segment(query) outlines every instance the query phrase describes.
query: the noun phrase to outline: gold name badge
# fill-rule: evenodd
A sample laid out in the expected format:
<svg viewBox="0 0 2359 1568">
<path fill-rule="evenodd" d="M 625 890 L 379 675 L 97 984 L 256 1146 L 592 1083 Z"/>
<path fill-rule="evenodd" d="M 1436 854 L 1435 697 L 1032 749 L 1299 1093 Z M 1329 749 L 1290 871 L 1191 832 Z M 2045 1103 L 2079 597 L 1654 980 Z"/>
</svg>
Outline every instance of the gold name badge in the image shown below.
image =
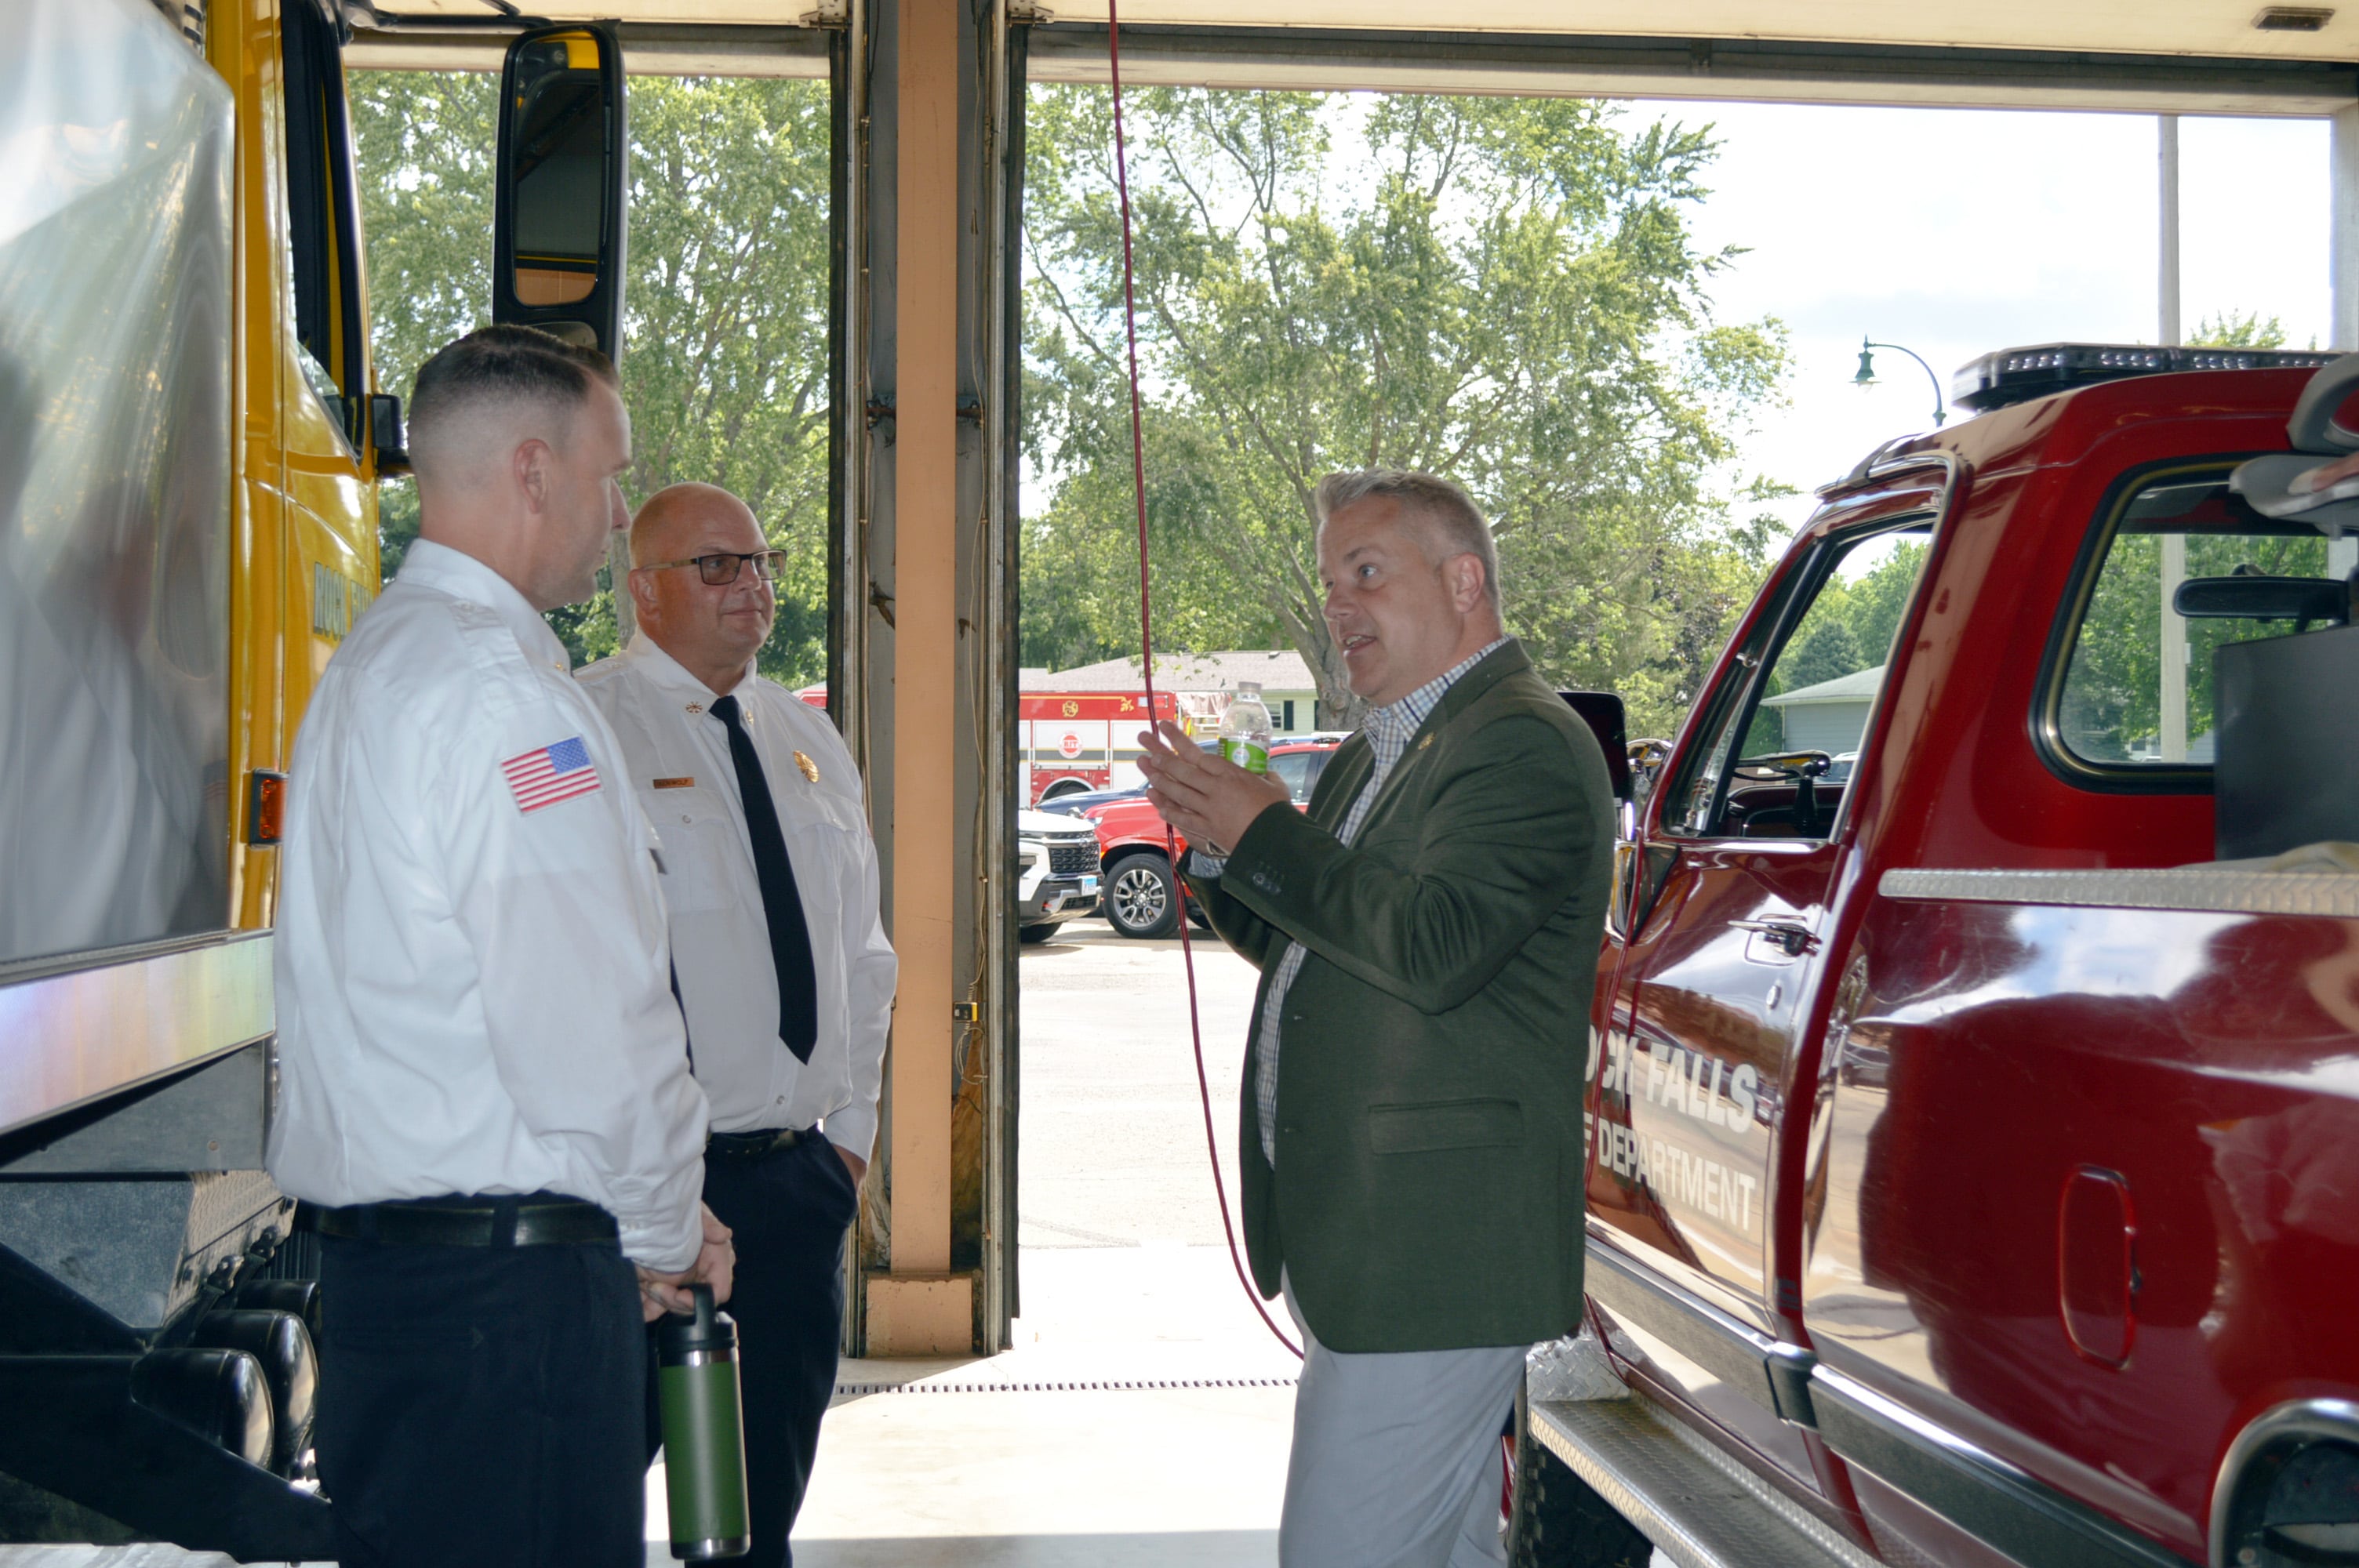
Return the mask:
<svg viewBox="0 0 2359 1568">
<path fill-rule="evenodd" d="M 820 782 L 821 776 L 820 771 L 816 765 L 806 754 L 797 750 L 793 754 L 794 760 L 798 767 L 809 782 L 815 784 Z"/>
<path fill-rule="evenodd" d="M 656 789 L 671 789 L 693 787 L 697 782 L 693 776 L 658 778 L 652 780 L 652 787 Z"/>
</svg>

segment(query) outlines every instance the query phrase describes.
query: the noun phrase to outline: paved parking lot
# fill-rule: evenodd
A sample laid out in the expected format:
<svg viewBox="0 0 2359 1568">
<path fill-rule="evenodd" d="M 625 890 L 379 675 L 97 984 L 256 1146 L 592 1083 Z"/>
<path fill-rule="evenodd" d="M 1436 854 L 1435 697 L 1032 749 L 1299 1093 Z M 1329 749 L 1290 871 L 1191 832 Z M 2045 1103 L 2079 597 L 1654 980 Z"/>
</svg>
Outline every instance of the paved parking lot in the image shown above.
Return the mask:
<svg viewBox="0 0 2359 1568">
<path fill-rule="evenodd" d="M 1190 1055 L 1180 940 L 1136 941 L 1116 935 L 1102 919 L 1067 922 L 1055 941 L 1024 949 L 1020 969 L 1022 1072 L 1018 1191 L 1022 1244 L 1027 1248 L 1122 1247 L 1163 1243 L 1216 1247 L 1223 1240 L 1205 1153 L 1195 1068 Z M 1198 932 L 1192 941 L 1216 1137 L 1221 1141 L 1224 1173 L 1234 1171 L 1237 1087 L 1256 972 L 1209 935 Z"/>
</svg>

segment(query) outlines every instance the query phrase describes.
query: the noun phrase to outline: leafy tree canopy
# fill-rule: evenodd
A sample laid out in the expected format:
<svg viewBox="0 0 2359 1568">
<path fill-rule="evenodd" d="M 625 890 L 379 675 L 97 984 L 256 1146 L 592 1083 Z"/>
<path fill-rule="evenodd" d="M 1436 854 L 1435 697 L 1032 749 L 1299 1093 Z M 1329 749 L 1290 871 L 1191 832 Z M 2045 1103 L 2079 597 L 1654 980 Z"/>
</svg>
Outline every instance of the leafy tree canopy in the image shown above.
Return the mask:
<svg viewBox="0 0 2359 1568">
<path fill-rule="evenodd" d="M 720 483 L 745 500 L 791 562 L 779 585 L 778 626 L 758 661 L 762 673 L 793 685 L 819 679 L 825 667 L 827 443 L 828 134 L 825 84 L 774 80 L 632 78 L 630 90 L 633 159 L 623 386 L 634 426 L 636 462 L 624 486 L 633 504 L 677 480 Z M 488 319 L 496 77 L 486 75 L 358 71 L 348 79 L 374 307 L 373 343 L 380 385 L 407 394 L 418 366 L 439 347 Z M 591 602 L 549 616 L 578 662 L 613 652 L 616 636 L 612 594 L 603 591 Z M 387 485 L 381 512 L 385 569 L 391 576 L 418 525 L 414 490 Z"/>
<path fill-rule="evenodd" d="M 1706 287 L 1738 253 L 1697 250 L 1686 225 L 1715 146 L 1707 131 L 1660 124 L 1626 133 L 1610 106 L 1568 99 L 1386 98 L 1155 90 L 1126 95 L 1158 643 L 1196 649 L 1293 644 L 1317 674 L 1330 722 L 1358 717 L 1320 614 L 1311 492 L 1327 470 L 1378 465 L 1428 469 L 1463 482 L 1495 520 L 1507 617 L 1551 680 L 1623 692 L 1640 730 L 1668 733 L 1752 591 L 1776 524 L 1733 513 L 1783 492 L 1758 482 L 1729 499 L 1718 487 L 1754 411 L 1776 395 L 1788 362 L 1780 325 L 1715 323 Z M 1059 666 L 1136 649 L 1137 622 L 1120 264 L 1108 95 L 1094 88 L 1036 89 L 1028 142 L 1026 423 L 1032 463 L 1056 481 L 1048 503 L 1026 521 L 1024 663 Z"/>
<path fill-rule="evenodd" d="M 1818 624 L 1782 662 L 1779 667 L 1783 689 L 1794 690 L 1814 686 L 1853 674 L 1869 666 L 1846 621 L 1839 619 Z"/>
<path fill-rule="evenodd" d="M 2233 348 L 2271 349 L 2286 346 L 2287 334 L 2279 318 L 2231 310 L 2205 315 L 2188 342 L 2193 346 Z"/>
</svg>

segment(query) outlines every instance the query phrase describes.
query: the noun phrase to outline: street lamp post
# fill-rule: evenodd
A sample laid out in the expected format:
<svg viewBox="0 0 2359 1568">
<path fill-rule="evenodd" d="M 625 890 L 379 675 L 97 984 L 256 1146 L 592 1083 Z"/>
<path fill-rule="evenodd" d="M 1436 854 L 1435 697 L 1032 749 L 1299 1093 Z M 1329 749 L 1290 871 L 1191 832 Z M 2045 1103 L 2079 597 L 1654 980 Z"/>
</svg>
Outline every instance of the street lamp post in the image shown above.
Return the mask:
<svg viewBox="0 0 2359 1568">
<path fill-rule="evenodd" d="M 1935 398 L 1933 422 L 1937 428 L 1945 424 L 1946 411 L 1939 378 L 1921 356 L 1901 345 L 1872 342 L 1864 337 L 1857 372 L 1854 378 L 1854 384 L 1865 389 L 1879 384 L 1875 372 L 1871 350 L 1886 349 L 1905 353 L 1924 370 L 1933 388 Z"/>
</svg>

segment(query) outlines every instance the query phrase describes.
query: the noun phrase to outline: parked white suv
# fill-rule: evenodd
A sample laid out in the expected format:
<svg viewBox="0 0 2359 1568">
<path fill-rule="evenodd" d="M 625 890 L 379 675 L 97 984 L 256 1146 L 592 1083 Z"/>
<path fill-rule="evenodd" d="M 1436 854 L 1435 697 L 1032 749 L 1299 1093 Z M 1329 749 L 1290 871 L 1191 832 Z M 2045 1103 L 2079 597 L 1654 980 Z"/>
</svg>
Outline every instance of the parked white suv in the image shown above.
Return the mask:
<svg viewBox="0 0 2359 1568">
<path fill-rule="evenodd" d="M 1095 827 L 1085 818 L 1033 810 L 1018 811 L 1016 824 L 1018 861 L 1017 919 L 1020 939 L 1028 943 L 1046 940 L 1062 922 L 1095 913 L 1101 898 L 1098 840 Z"/>
</svg>

